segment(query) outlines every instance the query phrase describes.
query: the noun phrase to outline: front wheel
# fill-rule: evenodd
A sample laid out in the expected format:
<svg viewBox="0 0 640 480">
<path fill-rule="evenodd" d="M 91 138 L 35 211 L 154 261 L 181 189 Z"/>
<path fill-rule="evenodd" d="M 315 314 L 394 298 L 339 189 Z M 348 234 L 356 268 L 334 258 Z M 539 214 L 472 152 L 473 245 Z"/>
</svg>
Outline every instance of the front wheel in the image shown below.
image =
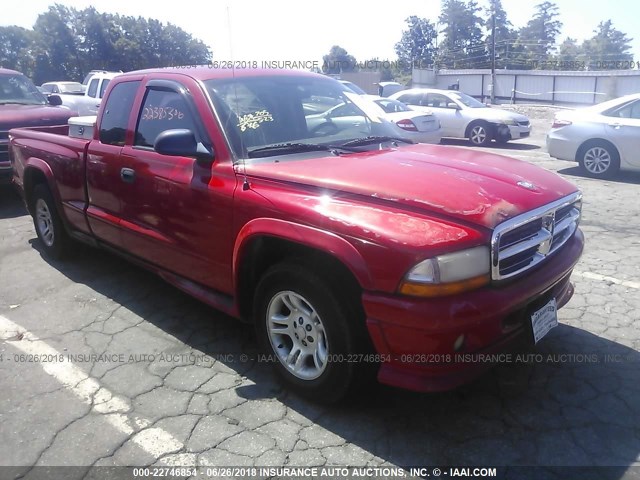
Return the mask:
<svg viewBox="0 0 640 480">
<path fill-rule="evenodd" d="M 34 188 L 33 195 L 33 219 L 36 232 L 46 254 L 53 259 L 60 259 L 66 254 L 69 242 L 69 238 L 65 230 L 61 219 L 57 211 L 56 206 L 50 191 L 45 185 L 39 184 Z"/>
<path fill-rule="evenodd" d="M 489 145 L 492 139 L 492 132 L 490 127 L 486 122 L 481 122 L 472 125 L 469 130 L 468 138 L 471 144 L 475 146 L 485 146 Z"/>
<path fill-rule="evenodd" d="M 309 269 L 291 263 L 283 263 L 270 268 L 260 281 L 256 291 L 256 326 L 258 337 L 264 349 L 272 355 L 276 371 L 288 386 L 305 396 L 324 403 L 333 403 L 343 399 L 352 391 L 356 381 L 357 362 L 350 362 L 358 352 L 358 326 L 364 328 L 364 318 L 355 318 L 352 312 L 357 311 L 322 277 Z"/>
</svg>

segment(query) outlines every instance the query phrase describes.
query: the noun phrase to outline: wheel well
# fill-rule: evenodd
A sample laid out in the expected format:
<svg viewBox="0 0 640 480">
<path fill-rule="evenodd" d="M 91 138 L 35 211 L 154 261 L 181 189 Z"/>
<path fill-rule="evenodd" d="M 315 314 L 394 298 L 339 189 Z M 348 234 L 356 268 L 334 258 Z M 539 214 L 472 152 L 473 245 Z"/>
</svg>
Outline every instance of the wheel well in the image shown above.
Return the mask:
<svg viewBox="0 0 640 480">
<path fill-rule="evenodd" d="M 586 141 L 580 145 L 576 152 L 576 156 L 575 160 L 579 162 L 582 156 L 587 149 L 593 146 L 599 145 L 603 144 L 611 148 L 612 152 L 616 157 L 617 159 L 621 159 L 619 153 L 616 147 L 610 141 L 603 139 L 598 138 L 592 139 Z"/>
<path fill-rule="evenodd" d="M 480 124 L 484 124 L 487 128 L 487 130 L 491 130 L 492 132 L 492 125 L 488 122 L 484 120 L 475 120 L 471 122 L 470 122 L 466 128 L 465 135 L 465 137 L 469 137 L 471 129 L 476 125 Z"/>
<path fill-rule="evenodd" d="M 262 236 L 252 240 L 250 244 L 246 246 L 238 273 L 237 291 L 240 316 L 244 321 L 252 321 L 255 289 L 261 277 L 272 266 L 282 262 L 295 260 L 295 262 L 315 271 L 330 279 L 333 285 L 340 284 L 336 292 L 352 301 L 362 313 L 363 311 L 360 299 L 362 288 L 353 274 L 341 261 L 329 254 L 301 244 L 280 238 L 268 236 Z"/>
<path fill-rule="evenodd" d="M 24 187 L 25 197 L 27 204 L 28 209 L 31 214 L 33 211 L 33 192 L 36 186 L 40 184 L 48 185 L 47 179 L 43 172 L 35 168 L 30 168 L 25 171 L 24 182 Z"/>
</svg>

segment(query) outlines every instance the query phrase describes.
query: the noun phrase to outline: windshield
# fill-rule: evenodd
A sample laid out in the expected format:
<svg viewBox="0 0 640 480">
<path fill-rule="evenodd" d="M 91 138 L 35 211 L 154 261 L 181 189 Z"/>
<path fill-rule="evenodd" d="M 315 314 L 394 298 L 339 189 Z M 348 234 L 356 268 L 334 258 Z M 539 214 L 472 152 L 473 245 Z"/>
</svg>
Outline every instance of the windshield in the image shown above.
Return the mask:
<svg viewBox="0 0 640 480">
<path fill-rule="evenodd" d="M 71 94 L 82 93 L 84 92 L 84 87 L 82 84 L 73 82 L 75 83 L 67 83 L 59 84 L 59 88 L 61 93 L 67 93 Z"/>
<path fill-rule="evenodd" d="M 375 100 L 375 103 L 381 107 L 386 113 L 390 113 L 405 112 L 412 111 L 410 108 L 400 101 L 387 98 Z"/>
<path fill-rule="evenodd" d="M 259 77 L 242 77 L 208 80 L 204 82 L 210 94 L 224 130 L 237 157 L 250 158 L 252 152 L 266 150 L 275 156 L 283 153 L 281 148 L 265 149 L 265 147 L 295 143 L 297 152 L 302 144 L 339 147 L 349 142 L 367 137 L 398 136 L 390 123 L 380 118 L 383 113 L 375 104 L 350 91 L 338 81 L 324 77 L 294 76 L 270 76 Z"/>
<path fill-rule="evenodd" d="M 484 104 L 472 97 L 466 94 L 459 92 L 449 92 L 450 96 L 467 107 L 472 108 L 487 108 L 485 104 Z"/>
<path fill-rule="evenodd" d="M 340 82 L 348 88 L 348 89 L 357 94 L 363 95 L 367 94 L 366 93 L 363 89 L 351 82 L 347 81 L 342 81 Z"/>
<path fill-rule="evenodd" d="M 47 103 L 46 99 L 43 95 L 28 78 L 22 75 L 0 75 L 0 104 L 14 104 L 37 105 L 44 105 Z"/>
</svg>

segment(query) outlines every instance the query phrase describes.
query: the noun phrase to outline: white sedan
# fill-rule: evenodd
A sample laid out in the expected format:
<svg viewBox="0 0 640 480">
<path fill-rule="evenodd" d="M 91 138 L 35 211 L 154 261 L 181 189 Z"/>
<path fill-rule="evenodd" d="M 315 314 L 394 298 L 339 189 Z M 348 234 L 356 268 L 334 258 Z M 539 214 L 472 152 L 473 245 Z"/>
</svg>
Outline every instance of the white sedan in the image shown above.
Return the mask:
<svg viewBox="0 0 640 480">
<path fill-rule="evenodd" d="M 344 103 L 335 106 L 322 113 L 309 115 L 306 117 L 309 130 L 316 136 L 325 136 L 334 134 L 338 131 L 357 126 L 364 121 L 362 114 L 357 107 L 361 108 L 374 117 L 382 118 L 391 123 L 396 130 L 398 137 L 405 138 L 416 143 L 441 143 L 440 123 L 433 113 L 415 111 L 398 101 L 373 95 L 355 95 L 354 100 L 358 104 Z"/>
<path fill-rule="evenodd" d="M 420 88 L 415 88 L 392 94 L 390 98 L 398 100 L 416 110 L 421 111 L 425 110 L 432 111 L 440 121 L 442 128 L 442 137 L 467 138 L 474 146 L 488 146 L 493 139 L 500 144 L 508 141 L 528 137 L 531 131 L 530 122 L 527 116 L 495 108 L 491 108 L 468 95 L 457 91 Z"/>
<path fill-rule="evenodd" d="M 586 175 L 597 178 L 609 178 L 615 175 L 620 169 L 640 171 L 640 94 L 632 94 L 585 108 L 557 113 L 546 139 L 549 156 L 564 160 L 576 161 Z"/>
</svg>

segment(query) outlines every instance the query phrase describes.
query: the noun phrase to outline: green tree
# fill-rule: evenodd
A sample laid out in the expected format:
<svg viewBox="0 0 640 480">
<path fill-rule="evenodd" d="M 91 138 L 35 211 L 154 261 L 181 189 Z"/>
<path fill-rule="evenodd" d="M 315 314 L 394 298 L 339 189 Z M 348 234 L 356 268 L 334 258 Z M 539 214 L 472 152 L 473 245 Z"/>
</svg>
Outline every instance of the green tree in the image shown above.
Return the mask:
<svg viewBox="0 0 640 480">
<path fill-rule="evenodd" d="M 322 71 L 327 74 L 339 74 L 343 72 L 355 71 L 357 69 L 356 60 L 352 55 L 348 54 L 347 50 L 339 46 L 335 45 L 331 47 L 331 48 L 328 54 L 323 56 L 323 60 Z"/>
<path fill-rule="evenodd" d="M 557 19 L 559 15 L 557 6 L 553 2 L 546 1 L 535 6 L 536 12 L 533 17 L 526 26 L 520 29 L 516 46 L 522 48 L 522 53 L 517 60 L 529 68 L 536 68 L 539 64 L 548 60 L 555 49 L 556 39 L 562 27 L 562 22 Z"/>
<path fill-rule="evenodd" d="M 558 46 L 558 54 L 555 59 L 557 61 L 557 65 L 556 69 L 561 70 L 579 70 L 582 62 L 584 62 L 584 51 L 581 45 L 578 44 L 576 39 L 568 37 Z"/>
<path fill-rule="evenodd" d="M 487 61 L 490 67 L 493 50 L 492 22 L 495 21 L 495 35 L 496 39 L 495 43 L 496 69 L 505 68 L 513 69 L 520 68 L 518 64 L 512 61 L 513 57 L 517 56 L 521 49 L 516 48 L 514 43 L 517 38 L 517 31 L 509 20 L 500 0 L 491 0 L 490 4 L 484 10 L 485 17 L 484 22 L 484 26 L 487 33 L 484 40 L 486 52 L 488 57 Z M 495 20 L 492 19 L 495 15 Z"/>
<path fill-rule="evenodd" d="M 439 47 L 439 59 L 440 67 L 449 68 L 474 68 L 487 65 L 487 56 L 481 28 L 484 23 L 483 19 L 479 16 L 480 8 L 475 0 L 442 0 L 442 6 L 439 21 L 443 26 L 444 39 Z"/>
<path fill-rule="evenodd" d="M 626 34 L 614 28 L 610 19 L 598 24 L 593 37 L 584 41 L 582 45 L 582 49 L 590 70 L 604 69 L 613 69 L 615 62 L 633 61 L 633 55 L 628 52 L 631 47 L 630 42 L 634 39 L 628 38 Z"/>
<path fill-rule="evenodd" d="M 420 68 L 426 68 L 433 64 L 434 59 L 436 52 L 436 42 L 437 32 L 433 24 L 425 18 L 420 18 L 416 16 L 410 16 L 405 20 L 409 28 L 403 31 L 401 39 L 395 46 L 395 50 L 402 66 L 403 72 L 410 72 L 414 65 Z"/>
<path fill-rule="evenodd" d="M 158 20 L 99 13 L 93 6 L 80 11 L 57 4 L 38 16 L 32 31 L 15 27 L 0 27 L 0 65 L 20 70 L 33 78 L 36 83 L 54 80 L 81 80 L 90 69 L 122 70 L 127 71 L 146 68 L 185 65 L 207 64 L 212 58 L 211 51 L 205 44 L 174 24 L 164 24 Z"/>
<path fill-rule="evenodd" d="M 77 11 L 56 3 L 54 6 L 49 7 L 48 11 L 38 16 L 33 28 L 35 39 L 33 50 L 35 58 L 33 77 L 34 82 L 39 83 L 49 81 L 71 79 L 78 79 L 82 73 L 82 67 L 78 49 L 79 35 L 75 28 L 77 15 Z"/>
</svg>

